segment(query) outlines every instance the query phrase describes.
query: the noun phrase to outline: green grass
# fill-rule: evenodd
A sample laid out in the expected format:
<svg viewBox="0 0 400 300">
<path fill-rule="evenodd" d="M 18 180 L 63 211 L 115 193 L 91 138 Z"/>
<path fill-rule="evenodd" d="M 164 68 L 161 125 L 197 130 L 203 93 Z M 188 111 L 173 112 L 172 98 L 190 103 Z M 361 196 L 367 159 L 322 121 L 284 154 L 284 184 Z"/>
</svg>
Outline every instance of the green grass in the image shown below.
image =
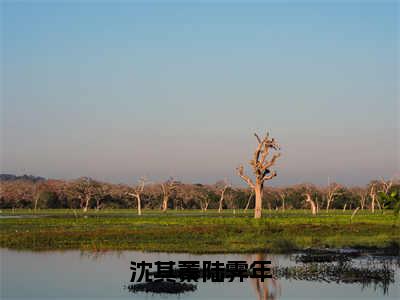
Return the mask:
<svg viewBox="0 0 400 300">
<path fill-rule="evenodd" d="M 173 210 L 163 213 L 146 209 L 141 217 L 137 216 L 136 210 L 114 210 L 90 211 L 85 215 L 81 211 L 63 210 L 39 210 L 36 214 L 31 210 L 2 210 L 1 216 L 24 216 L 24 218 L 0 218 L 0 247 L 13 249 L 40 250 L 70 249 L 93 250 L 120 250 L 129 249 L 134 250 L 199 253 L 245 253 L 263 251 L 282 253 L 309 247 L 384 247 L 394 243 L 399 244 L 400 236 L 400 225 L 398 219 L 390 212 L 372 214 L 365 211 L 359 212 L 350 223 L 351 212 L 333 211 L 313 217 L 308 210 L 292 210 L 284 212 L 264 211 L 263 219 L 257 220 L 252 218 L 252 210 L 245 214 L 241 211 L 234 216 L 231 209 L 220 214 L 216 211 L 203 212 L 192 210 L 177 211 Z"/>
</svg>

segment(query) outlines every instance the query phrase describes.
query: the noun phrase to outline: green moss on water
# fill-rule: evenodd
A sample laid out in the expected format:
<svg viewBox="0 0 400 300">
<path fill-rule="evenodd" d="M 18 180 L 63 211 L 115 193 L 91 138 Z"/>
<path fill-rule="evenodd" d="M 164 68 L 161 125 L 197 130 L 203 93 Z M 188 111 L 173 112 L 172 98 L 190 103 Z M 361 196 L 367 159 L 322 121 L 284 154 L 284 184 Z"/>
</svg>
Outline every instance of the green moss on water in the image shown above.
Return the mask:
<svg viewBox="0 0 400 300">
<path fill-rule="evenodd" d="M 310 247 L 385 247 L 393 243 L 399 245 L 400 235 L 400 223 L 391 213 L 377 213 L 361 212 L 350 222 L 351 212 L 333 211 L 314 217 L 308 211 L 298 210 L 284 212 L 271 212 L 265 211 L 262 219 L 256 220 L 252 218 L 252 212 L 232 214 L 232 211 L 225 211 L 222 215 L 213 210 L 206 213 L 195 211 L 172 211 L 165 213 L 149 210 L 144 212 L 144 216 L 137 216 L 134 210 L 107 210 L 99 212 L 92 211 L 86 214 L 69 210 L 42 210 L 36 213 L 26 210 L 9 211 L 3 210 L 1 216 L 21 216 L 21 218 L 0 218 L 0 247 L 13 249 L 30 250 L 80 249 L 85 250 L 132 250 L 199 253 L 246 253 L 264 251 L 283 253 Z"/>
</svg>

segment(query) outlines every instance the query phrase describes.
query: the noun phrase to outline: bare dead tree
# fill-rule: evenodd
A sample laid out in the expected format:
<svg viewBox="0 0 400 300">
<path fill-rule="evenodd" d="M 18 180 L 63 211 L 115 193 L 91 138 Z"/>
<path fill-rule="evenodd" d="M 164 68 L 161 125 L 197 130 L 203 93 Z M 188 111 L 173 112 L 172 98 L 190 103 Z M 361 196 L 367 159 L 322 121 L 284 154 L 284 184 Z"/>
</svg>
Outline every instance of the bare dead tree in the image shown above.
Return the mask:
<svg viewBox="0 0 400 300">
<path fill-rule="evenodd" d="M 220 189 L 219 190 L 220 194 L 220 198 L 219 203 L 218 213 L 222 213 L 221 212 L 223 208 L 223 203 L 226 190 L 231 186 L 226 178 L 221 185 Z"/>
<path fill-rule="evenodd" d="M 38 201 L 40 196 L 39 195 L 39 190 L 38 183 L 35 183 L 34 192 L 34 212 L 36 212 L 37 208 Z"/>
<path fill-rule="evenodd" d="M 319 212 L 319 205 L 318 196 L 316 196 L 315 198 L 316 210 L 317 215 Z"/>
<path fill-rule="evenodd" d="M 211 198 L 208 193 L 207 191 L 208 190 L 203 187 L 198 187 L 200 188 L 195 188 L 192 192 L 194 193 L 194 197 L 198 199 L 200 204 L 201 211 L 206 212 L 208 208 Z"/>
<path fill-rule="evenodd" d="M 388 195 L 393 184 L 393 178 L 387 181 L 382 177 L 381 178 L 381 183 L 379 186 L 379 191 L 377 187 L 378 183 L 375 187 L 375 200 L 378 205 L 379 209 L 382 210 L 382 206 L 379 200 L 379 197 L 377 197 L 377 192 L 381 192 L 387 195 Z"/>
<path fill-rule="evenodd" d="M 330 207 L 334 200 L 336 196 L 340 195 L 341 194 L 339 191 L 341 187 L 341 186 L 335 183 L 331 184 L 330 183 L 328 178 L 328 186 L 326 192 L 326 196 L 327 202 L 326 211 L 328 212 Z"/>
<path fill-rule="evenodd" d="M 96 199 L 96 205 L 95 210 L 98 211 L 104 206 L 102 202 L 104 195 L 109 195 L 111 190 L 111 187 L 107 184 L 103 183 L 99 185 L 98 192 L 94 196 L 95 201 Z"/>
<path fill-rule="evenodd" d="M 353 189 L 353 192 L 358 195 L 360 203 L 359 208 L 363 211 L 366 204 L 366 202 L 368 195 L 368 189 L 360 187 L 357 187 Z"/>
<path fill-rule="evenodd" d="M 305 195 L 306 195 L 306 202 L 309 203 L 310 203 L 310 208 L 313 215 L 316 215 L 317 213 L 317 207 L 315 203 L 312 199 L 310 193 L 307 192 Z"/>
<path fill-rule="evenodd" d="M 68 194 L 73 198 L 78 198 L 80 201 L 80 206 L 85 214 L 88 210 L 90 205 L 91 200 L 95 198 L 100 196 L 101 192 L 101 187 L 100 183 L 88 177 L 82 177 L 70 183 L 70 188 Z"/>
<path fill-rule="evenodd" d="M 234 215 L 236 215 L 236 210 L 238 207 L 237 202 L 237 198 L 235 195 L 235 189 L 231 188 L 232 189 L 229 189 L 225 196 L 226 199 L 224 200 L 226 201 L 228 205 L 227 206 L 232 209 L 233 216 Z"/>
<path fill-rule="evenodd" d="M 386 194 L 388 194 L 393 184 L 393 179 L 391 179 L 387 181 L 384 180 L 384 178 L 381 178 L 382 188 L 381 186 L 381 191 L 385 193 Z"/>
<path fill-rule="evenodd" d="M 244 212 L 246 213 L 249 207 L 251 199 L 252 199 L 254 194 L 254 190 L 251 190 L 247 203 L 245 207 Z"/>
<path fill-rule="evenodd" d="M 255 198 L 255 218 L 261 218 L 262 210 L 262 202 L 263 190 L 264 182 L 271 179 L 277 175 L 276 171 L 271 171 L 270 168 L 275 164 L 276 160 L 280 157 L 281 153 L 274 153 L 269 160 L 268 157 L 270 153 L 270 149 L 279 150 L 280 148 L 278 144 L 274 138 L 270 138 L 268 131 L 266 135 L 262 140 L 256 133 L 254 134 L 258 143 L 257 147 L 253 155 L 253 159 L 249 162 L 252 167 L 254 176 L 255 176 L 255 182 L 249 177 L 244 174 L 244 169 L 243 165 L 239 166 L 237 170 L 238 175 L 254 190 Z"/>
<path fill-rule="evenodd" d="M 378 197 L 378 192 L 382 192 L 386 194 L 388 193 L 393 183 L 393 179 L 386 181 L 382 177 L 380 183 L 376 181 L 371 182 L 369 191 L 369 195 L 371 199 L 371 212 L 374 213 L 375 211 L 375 206 L 376 204 L 381 211 L 382 207 Z"/>
<path fill-rule="evenodd" d="M 375 211 L 375 204 L 377 196 L 376 187 L 376 185 L 374 184 L 372 184 L 370 189 L 369 193 L 371 200 L 371 212 L 374 213 Z"/>
<path fill-rule="evenodd" d="M 134 188 L 133 192 L 128 193 L 128 195 L 133 197 L 137 199 L 137 203 L 138 213 L 139 216 L 142 215 L 141 206 L 141 196 L 144 190 L 146 180 L 143 176 L 139 181 L 139 184 Z"/>
<path fill-rule="evenodd" d="M 207 211 L 210 201 L 210 198 L 205 195 L 202 195 L 198 198 L 200 198 L 200 206 L 202 211 L 205 212 Z"/>
<path fill-rule="evenodd" d="M 162 210 L 164 213 L 168 208 L 168 202 L 172 192 L 174 190 L 177 188 L 177 183 L 175 182 L 173 177 L 170 177 L 167 181 L 161 184 L 162 191 L 163 195 Z"/>
<path fill-rule="evenodd" d="M 284 190 L 280 190 L 282 191 L 279 191 L 279 195 L 281 199 L 282 203 L 282 210 L 284 213 L 285 209 L 285 202 L 286 196 L 287 196 L 285 191 Z"/>
</svg>

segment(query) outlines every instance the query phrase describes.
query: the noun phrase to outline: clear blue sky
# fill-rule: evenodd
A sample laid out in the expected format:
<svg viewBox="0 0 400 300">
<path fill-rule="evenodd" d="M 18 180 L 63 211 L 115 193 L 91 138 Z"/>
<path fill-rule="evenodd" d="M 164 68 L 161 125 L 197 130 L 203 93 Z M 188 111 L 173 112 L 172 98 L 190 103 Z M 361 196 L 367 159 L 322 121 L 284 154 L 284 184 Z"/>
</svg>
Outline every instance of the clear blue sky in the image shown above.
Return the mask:
<svg viewBox="0 0 400 300">
<path fill-rule="evenodd" d="M 102 180 L 132 183 L 143 174 L 156 181 L 172 175 L 183 181 L 209 183 L 228 176 L 235 184 L 241 182 L 234 173 L 236 165 L 249 162 L 255 145 L 254 131 L 263 132 L 267 129 L 281 143 L 283 156 L 277 166 L 278 176 L 270 183 L 278 185 L 306 182 L 325 184 L 328 178 L 346 184 L 362 184 L 380 176 L 388 177 L 399 173 L 398 147 L 399 131 L 399 56 L 399 2 L 352 4 L 342 1 L 330 4 L 272 3 L 243 4 L 238 1 L 234 4 L 204 2 L 200 4 L 184 4 L 125 2 L 121 4 L 100 4 L 96 2 L 53 4 L 2 1 L 2 16 L 1 173 L 26 173 L 58 178 L 89 176 Z"/>
</svg>

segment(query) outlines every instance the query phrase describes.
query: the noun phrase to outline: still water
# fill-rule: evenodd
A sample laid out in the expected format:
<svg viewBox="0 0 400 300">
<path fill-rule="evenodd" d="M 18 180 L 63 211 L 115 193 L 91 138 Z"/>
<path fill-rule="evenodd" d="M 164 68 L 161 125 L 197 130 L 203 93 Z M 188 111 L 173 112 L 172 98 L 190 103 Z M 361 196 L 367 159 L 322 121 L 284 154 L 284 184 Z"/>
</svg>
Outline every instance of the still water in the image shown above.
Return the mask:
<svg viewBox="0 0 400 300">
<path fill-rule="evenodd" d="M 289 278 L 269 279 L 262 284 L 255 279 L 246 279 L 242 283 L 237 279 L 233 282 L 218 283 L 206 282 L 198 282 L 196 291 L 177 295 L 132 293 L 123 287 L 129 283 L 131 276 L 130 261 L 144 261 L 148 262 L 163 261 L 196 260 L 201 262 L 206 260 L 226 262 L 230 260 L 240 260 L 251 261 L 260 260 L 258 255 L 202 255 L 155 253 L 146 253 L 135 251 L 92 253 L 76 251 L 31 252 L 27 251 L 14 251 L 1 249 L 1 299 L 92 299 L 96 298 L 107 299 L 146 299 L 150 300 L 169 299 L 314 299 L 400 299 L 400 275 L 398 262 L 391 263 L 390 267 L 394 270 L 394 281 L 387 285 L 385 289 L 375 284 L 325 282 L 320 280 L 309 280 Z M 272 261 L 272 265 L 286 266 L 293 266 L 297 264 L 291 256 L 279 255 L 265 255 L 264 258 Z"/>
</svg>

